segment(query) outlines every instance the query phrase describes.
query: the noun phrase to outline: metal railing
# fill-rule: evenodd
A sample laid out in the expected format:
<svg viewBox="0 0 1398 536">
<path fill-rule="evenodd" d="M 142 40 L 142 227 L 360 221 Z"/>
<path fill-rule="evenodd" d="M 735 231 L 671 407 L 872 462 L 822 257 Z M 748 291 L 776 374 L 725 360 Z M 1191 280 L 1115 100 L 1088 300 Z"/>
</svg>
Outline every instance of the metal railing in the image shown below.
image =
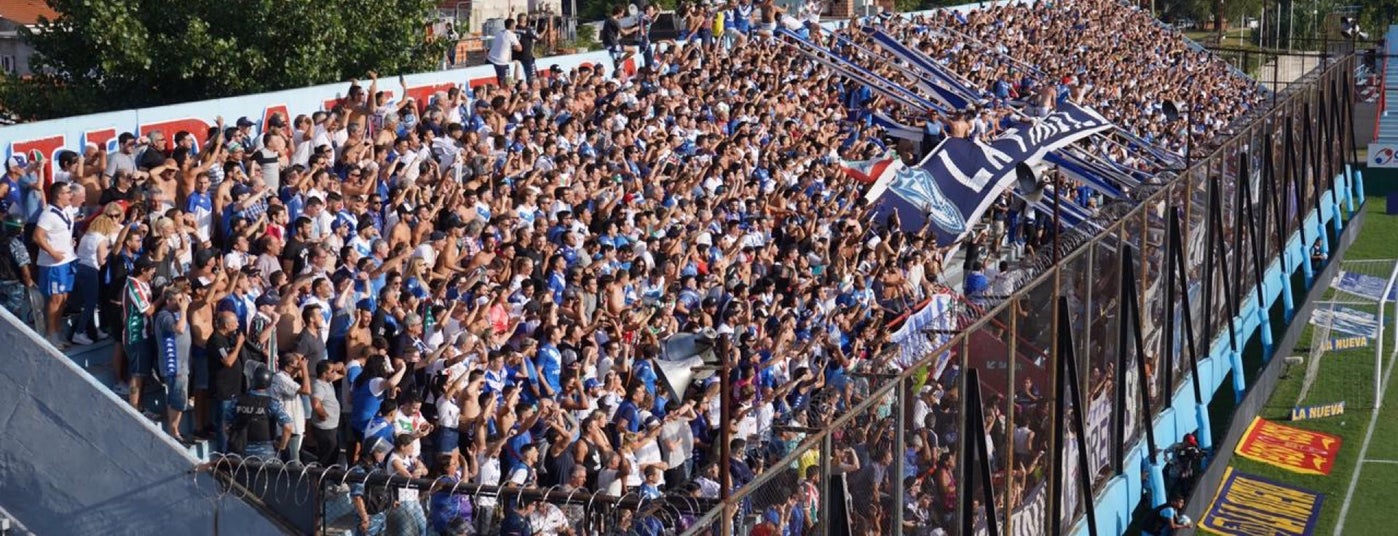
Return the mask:
<svg viewBox="0 0 1398 536">
<path fill-rule="evenodd" d="M 908 498 L 917 501 L 919 527 L 939 526 L 951 534 L 961 533 L 960 498 L 967 492 L 981 498 L 981 483 L 967 485 L 950 466 L 963 458 L 958 437 L 967 430 L 960 403 L 965 371 L 975 367 L 979 372 L 1000 531 L 1057 534 L 1082 519 L 1083 505 L 1113 476 L 1139 474 L 1123 464 L 1124 454 L 1141 440 L 1146 428 L 1189 380 L 1189 347 L 1206 356 L 1211 342 L 1229 334 L 1233 318 L 1261 303 L 1243 301 L 1259 288 L 1258 275 L 1281 255 L 1296 232 L 1305 246 L 1325 247 L 1327 237 L 1305 231 L 1303 217 L 1321 208 L 1323 194 L 1353 155 L 1352 114 L 1356 54 L 1324 58 L 1311 72 L 1284 88 L 1273 101 L 1236 122 L 1231 136 L 1202 150 L 1186 170 L 1100 234 L 1080 246 L 906 370 L 853 385 L 854 401 L 822 430 L 797 437 L 787 454 L 709 513 L 698 518 L 685 534 L 747 534 L 757 521 L 806 517 L 807 534 L 828 534 L 834 513 L 858 533 L 900 534 Z M 1087 449 L 1092 490 L 1077 489 L 1074 456 L 1067 456 L 1062 475 L 1052 475 L 1048 439 L 1065 420 L 1051 411 L 1057 320 L 1051 312 L 1058 296 L 1066 296 L 1085 407 L 1086 438 L 1068 437 L 1066 450 Z M 1145 357 L 1143 371 L 1121 348 L 1137 330 L 1121 325 L 1123 251 L 1133 251 Z M 1178 213 L 1189 300 L 1166 306 L 1167 222 Z M 1064 517 L 1055 525 L 1047 513 L 1051 490 L 1061 489 Z M 1199 336 L 1190 342 L 1183 334 L 1184 302 Z M 949 355 L 951 364 L 941 378 L 929 378 L 928 370 Z M 1140 409 L 1142 395 L 1155 410 L 1147 417 Z M 881 472 L 893 473 L 886 484 L 869 477 Z M 846 507 L 831 502 L 842 495 L 851 499 Z M 984 505 L 979 506 L 976 525 L 983 527 Z M 838 486 L 847 486 L 849 494 L 833 493 Z M 929 413 L 933 419 L 912 423 Z"/>
</svg>

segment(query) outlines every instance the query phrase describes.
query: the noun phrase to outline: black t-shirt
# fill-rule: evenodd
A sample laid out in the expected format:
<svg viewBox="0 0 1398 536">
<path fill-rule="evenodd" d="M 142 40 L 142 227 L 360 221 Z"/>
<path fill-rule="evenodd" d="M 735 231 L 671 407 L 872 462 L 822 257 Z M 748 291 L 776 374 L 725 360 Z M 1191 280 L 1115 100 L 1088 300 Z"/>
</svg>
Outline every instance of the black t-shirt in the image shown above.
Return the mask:
<svg viewBox="0 0 1398 536">
<path fill-rule="evenodd" d="M 232 367 L 224 367 L 222 359 L 234 350 L 236 340 L 219 332 L 215 332 L 210 338 L 207 344 L 212 382 L 212 395 L 214 399 L 219 401 L 232 399 L 243 392 L 244 367 L 242 355 L 238 355 Z"/>
<path fill-rule="evenodd" d="M 533 28 L 524 27 L 520 27 L 515 30 L 516 35 L 521 47 L 520 51 L 514 53 L 514 58 L 522 62 L 533 61 L 535 58 L 533 52 L 534 45 L 538 38 L 538 35 Z"/>
<path fill-rule="evenodd" d="M 615 18 L 607 18 L 604 21 L 601 33 L 601 41 L 605 46 L 610 47 L 619 45 L 621 29 L 620 24 Z"/>
<path fill-rule="evenodd" d="M 282 259 L 290 261 L 292 265 L 293 274 L 287 274 L 292 275 L 299 274 L 304 270 L 309 251 L 309 245 L 297 237 L 292 237 L 286 244 L 282 254 Z"/>
</svg>

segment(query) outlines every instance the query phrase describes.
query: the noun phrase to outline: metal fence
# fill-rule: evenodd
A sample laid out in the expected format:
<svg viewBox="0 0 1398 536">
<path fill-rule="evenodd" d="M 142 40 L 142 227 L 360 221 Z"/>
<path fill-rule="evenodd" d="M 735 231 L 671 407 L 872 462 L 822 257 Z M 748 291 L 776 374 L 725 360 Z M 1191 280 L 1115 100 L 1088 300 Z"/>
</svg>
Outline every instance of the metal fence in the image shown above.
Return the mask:
<svg viewBox="0 0 1398 536">
<path fill-rule="evenodd" d="M 1115 475 L 1137 476 L 1136 468 L 1123 467 L 1125 452 L 1145 439 L 1152 459 L 1169 446 L 1151 437 L 1148 425 L 1196 375 L 1190 371 L 1217 337 L 1229 335 L 1239 313 L 1261 306 L 1259 278 L 1297 231 L 1307 250 L 1323 258 L 1330 237 L 1304 230 L 1301 219 L 1320 209 L 1323 196 L 1352 155 L 1352 110 L 1358 57 L 1353 53 L 1324 59 L 1318 67 L 1283 89 L 1276 99 L 1237 122 L 1230 138 L 1201 150 L 1185 171 L 1103 232 L 1073 250 L 1010 297 L 961 327 L 954 337 L 896 376 L 864 376 L 835 420 L 821 430 L 792 437 L 796 447 L 715 509 L 698 518 L 685 534 L 749 534 L 762 522 L 785 522 L 805 534 L 902 534 L 905 528 L 924 534 L 939 528 L 950 534 L 989 532 L 991 509 L 999 532 L 1007 534 L 1057 534 L 1083 519 L 1088 501 Z M 1070 335 L 1082 406 L 1056 410 L 1055 370 L 1067 353 L 1055 340 L 1061 328 Z M 975 461 L 990 477 L 963 478 L 961 462 L 967 459 L 966 434 L 984 434 L 988 459 Z M 963 399 L 971 370 L 979 377 L 980 404 Z M 1084 426 L 1082 436 L 1062 428 L 1079 417 Z M 1067 326 L 1059 326 L 1058 298 L 1065 298 Z M 928 374 L 942 362 L 949 362 L 941 377 Z M 1050 449 L 1055 434 L 1062 434 L 1062 450 Z M 1125 314 L 1132 300 L 1139 309 L 1138 319 Z M 966 422 L 974 406 L 982 422 Z M 1077 484 L 1084 470 L 1091 489 Z M 1077 461 L 1084 450 L 1087 468 Z"/>
</svg>

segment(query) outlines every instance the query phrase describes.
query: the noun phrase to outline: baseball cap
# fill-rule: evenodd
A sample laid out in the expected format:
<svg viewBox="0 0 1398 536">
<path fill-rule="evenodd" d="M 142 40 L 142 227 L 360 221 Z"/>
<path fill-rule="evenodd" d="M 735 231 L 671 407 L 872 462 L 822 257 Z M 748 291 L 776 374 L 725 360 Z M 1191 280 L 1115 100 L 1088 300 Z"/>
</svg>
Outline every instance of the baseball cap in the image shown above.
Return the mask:
<svg viewBox="0 0 1398 536">
<path fill-rule="evenodd" d="M 256 124 L 250 120 L 245 116 L 241 116 L 236 122 L 237 127 L 250 127 Z"/>
<path fill-rule="evenodd" d="M 269 294 L 263 294 L 256 299 L 255 304 L 257 307 L 266 306 L 276 306 L 279 304 L 279 300 L 275 297 Z"/>
<path fill-rule="evenodd" d="M 370 300 L 366 298 L 358 301 L 356 305 L 356 309 L 372 311 L 374 309 L 373 304 Z"/>
<path fill-rule="evenodd" d="M 589 378 L 584 381 L 584 389 L 589 390 L 600 387 L 601 385 L 599 381 L 595 378 Z"/>
<path fill-rule="evenodd" d="M 433 231 L 429 236 L 429 241 L 438 241 L 446 239 L 446 234 L 441 231 Z"/>
<path fill-rule="evenodd" d="M 16 154 L 16 155 L 9 157 L 6 161 L 6 169 L 15 168 L 21 168 L 26 167 L 27 163 L 23 155 Z"/>
</svg>

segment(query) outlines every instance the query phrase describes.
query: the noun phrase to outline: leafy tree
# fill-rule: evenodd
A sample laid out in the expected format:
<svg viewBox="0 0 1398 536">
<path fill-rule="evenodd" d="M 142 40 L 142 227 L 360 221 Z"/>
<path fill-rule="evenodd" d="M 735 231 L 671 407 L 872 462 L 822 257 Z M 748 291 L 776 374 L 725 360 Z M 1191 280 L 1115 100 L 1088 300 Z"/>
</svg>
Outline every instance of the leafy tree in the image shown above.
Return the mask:
<svg viewBox="0 0 1398 536">
<path fill-rule="evenodd" d="M 437 3 L 432 0 L 380 0 L 372 3 L 353 0 L 243 0 L 232 2 L 210 0 L 46 0 L 61 15 L 55 20 L 42 20 L 26 38 L 36 50 L 30 62 L 38 74 L 26 79 L 11 77 L 0 79 L 0 100 L 5 111 L 21 119 L 36 119 L 219 97 L 333 82 L 363 75 L 368 69 L 383 72 L 418 72 L 433 69 L 446 51 L 444 41 L 428 42 L 425 30 Z"/>
</svg>

